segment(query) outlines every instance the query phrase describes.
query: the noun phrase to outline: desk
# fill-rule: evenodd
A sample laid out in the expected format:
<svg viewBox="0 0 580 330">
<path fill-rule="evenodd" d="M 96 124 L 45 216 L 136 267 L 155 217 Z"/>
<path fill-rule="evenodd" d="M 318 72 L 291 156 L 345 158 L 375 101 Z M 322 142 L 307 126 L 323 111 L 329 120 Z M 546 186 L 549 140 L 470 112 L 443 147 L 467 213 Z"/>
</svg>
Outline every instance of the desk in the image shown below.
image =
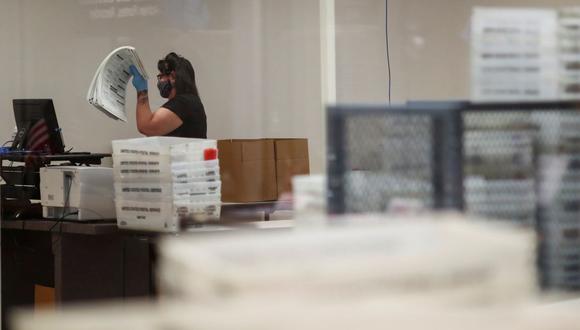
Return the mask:
<svg viewBox="0 0 580 330">
<path fill-rule="evenodd" d="M 75 152 L 70 153 L 54 154 L 53 155 L 47 154 L 21 153 L 14 152 L 16 153 L 8 153 L 0 154 L 0 161 L 6 160 L 13 162 L 20 162 L 24 163 L 29 162 L 41 166 L 49 164 L 54 161 L 61 162 L 67 162 L 74 165 L 100 165 L 102 158 L 111 157 L 111 154 L 103 153 Z"/>
<path fill-rule="evenodd" d="M 263 220 L 269 221 L 272 214 L 277 211 L 289 211 L 293 210 L 293 205 L 292 201 L 268 201 L 266 202 L 240 203 L 222 203 L 221 208 L 221 217 L 220 221 L 228 221 L 232 220 L 235 221 L 241 219 L 251 219 L 255 220 L 257 213 L 263 213 Z"/>
<path fill-rule="evenodd" d="M 151 276 L 151 257 L 150 240 L 127 232 L 119 231 L 115 222 L 103 223 L 58 223 L 52 220 L 2 220 L 2 307 L 3 329 L 5 325 L 4 318 L 12 307 L 22 305 L 32 305 L 34 301 L 34 284 L 54 287 L 56 304 L 83 301 L 150 296 L 155 292 Z"/>
<path fill-rule="evenodd" d="M 115 221 L 90 223 L 80 222 L 61 222 L 45 219 L 31 219 L 27 220 L 2 220 L 2 324 L 11 307 L 22 305 L 32 305 L 34 301 L 34 284 L 55 287 L 55 296 L 57 304 L 73 302 L 151 296 L 155 294 L 154 280 L 152 275 L 155 256 L 154 244 L 160 234 L 119 230 Z M 263 229 L 286 230 L 292 227 L 291 221 L 254 222 L 265 214 L 265 218 L 277 210 L 289 210 L 292 204 L 268 202 L 248 204 L 223 204 L 222 209 L 222 220 L 213 222 L 206 225 L 187 228 L 183 233 L 190 234 L 215 234 L 225 230 L 258 230 Z"/>
</svg>

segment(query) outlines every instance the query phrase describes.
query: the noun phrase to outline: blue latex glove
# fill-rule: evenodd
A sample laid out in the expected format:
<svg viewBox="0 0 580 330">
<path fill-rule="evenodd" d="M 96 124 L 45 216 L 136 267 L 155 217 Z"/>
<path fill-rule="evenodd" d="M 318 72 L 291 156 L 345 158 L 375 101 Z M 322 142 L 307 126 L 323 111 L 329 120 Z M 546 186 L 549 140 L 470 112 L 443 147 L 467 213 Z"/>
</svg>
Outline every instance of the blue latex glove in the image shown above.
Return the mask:
<svg viewBox="0 0 580 330">
<path fill-rule="evenodd" d="M 138 70 L 134 65 L 131 65 L 129 69 L 130 69 L 131 75 L 133 76 L 132 83 L 135 88 L 138 92 L 147 91 L 148 89 L 147 80 L 145 80 Z"/>
</svg>

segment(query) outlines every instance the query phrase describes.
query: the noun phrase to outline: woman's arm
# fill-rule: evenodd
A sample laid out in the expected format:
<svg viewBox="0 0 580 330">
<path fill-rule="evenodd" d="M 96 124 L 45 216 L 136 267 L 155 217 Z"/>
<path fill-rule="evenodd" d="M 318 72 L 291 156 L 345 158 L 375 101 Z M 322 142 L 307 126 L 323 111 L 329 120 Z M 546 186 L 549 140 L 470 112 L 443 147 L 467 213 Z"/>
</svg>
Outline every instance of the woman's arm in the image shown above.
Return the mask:
<svg viewBox="0 0 580 330">
<path fill-rule="evenodd" d="M 139 72 L 134 65 L 129 68 L 133 77 L 132 82 L 137 91 L 136 117 L 137 127 L 139 132 L 147 136 L 156 136 L 168 134 L 177 128 L 182 125 L 182 121 L 178 116 L 168 109 L 162 107 L 155 112 L 151 112 L 148 95 L 148 91 L 147 82 Z"/>
<path fill-rule="evenodd" d="M 140 133 L 149 136 L 158 136 L 168 134 L 182 125 L 182 121 L 175 113 L 163 107 L 152 113 L 149 104 L 148 92 L 146 90 L 137 93 L 137 104 L 136 117 L 137 127 Z"/>
</svg>

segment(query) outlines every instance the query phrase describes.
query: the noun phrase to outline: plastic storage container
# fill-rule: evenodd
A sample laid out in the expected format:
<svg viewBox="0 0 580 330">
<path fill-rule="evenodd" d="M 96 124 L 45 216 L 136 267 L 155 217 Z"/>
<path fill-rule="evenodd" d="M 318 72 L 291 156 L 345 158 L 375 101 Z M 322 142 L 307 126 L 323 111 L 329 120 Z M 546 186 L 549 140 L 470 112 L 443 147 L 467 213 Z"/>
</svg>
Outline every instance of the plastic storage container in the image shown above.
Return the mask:
<svg viewBox="0 0 580 330">
<path fill-rule="evenodd" d="M 203 220 L 216 219 L 220 217 L 221 208 L 219 202 L 201 202 L 197 203 L 173 201 L 163 202 L 150 202 L 116 199 L 116 207 L 118 223 L 119 228 L 128 229 L 142 230 L 166 232 L 177 232 L 180 227 L 180 220 L 189 218 L 193 218 L 197 221 Z"/>
<path fill-rule="evenodd" d="M 221 196 L 221 181 L 215 181 L 213 182 L 172 183 L 127 183 L 123 182 L 115 183 L 115 197 L 130 200 L 166 201 L 170 201 L 176 199 L 189 199 L 193 200 L 197 198 L 203 198 L 206 196 Z"/>
<path fill-rule="evenodd" d="M 182 218 L 200 221 L 219 218 L 221 207 L 221 183 L 219 163 L 217 156 L 217 140 L 207 140 L 167 137 L 153 137 L 113 141 L 113 171 L 115 183 L 115 201 L 118 227 L 127 229 L 173 232 L 179 231 L 179 223 Z"/>
</svg>

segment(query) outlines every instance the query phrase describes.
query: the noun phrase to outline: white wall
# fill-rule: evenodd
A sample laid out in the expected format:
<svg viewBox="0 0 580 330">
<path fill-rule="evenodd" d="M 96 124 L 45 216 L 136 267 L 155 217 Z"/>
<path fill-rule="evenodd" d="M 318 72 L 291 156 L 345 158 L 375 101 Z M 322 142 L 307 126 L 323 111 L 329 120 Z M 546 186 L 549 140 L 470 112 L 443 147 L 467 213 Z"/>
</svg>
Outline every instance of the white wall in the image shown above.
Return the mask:
<svg viewBox="0 0 580 330">
<path fill-rule="evenodd" d="M 412 99 L 469 99 L 469 31 L 471 11 L 474 6 L 549 7 L 580 5 L 577 0 L 440 0 L 433 1 L 422 0 L 389 0 L 389 26 L 392 81 L 392 101 L 402 102 Z M 385 50 L 385 0 L 336 0 L 337 42 L 337 98 L 339 102 L 387 102 L 387 70 Z"/>
<path fill-rule="evenodd" d="M 15 98 L 53 98 L 67 146 L 79 151 L 109 152 L 111 139 L 138 137 L 134 116 L 134 92 L 130 93 L 128 107 L 129 123 L 114 122 L 85 102 L 87 88 L 98 64 L 107 53 L 118 46 L 128 44 L 137 47 L 151 77 L 155 77 L 157 60 L 171 50 L 188 57 L 196 69 L 198 85 L 208 116 L 208 133 L 211 138 L 306 137 L 310 139 L 311 165 L 315 173 L 324 170 L 324 111 L 322 106 L 321 75 L 320 1 L 308 0 L 0 0 L 0 58 L 3 65 L 0 86 L 0 140 L 8 140 L 14 125 L 11 102 Z M 574 5 L 574 0 L 436 0 L 389 0 L 393 100 L 467 98 L 469 94 L 468 78 L 469 22 L 471 8 L 476 5 L 518 5 L 541 6 Z M 338 102 L 385 102 L 387 93 L 387 73 L 384 42 L 384 0 L 336 0 L 336 89 Z M 155 82 L 150 79 L 151 101 L 154 106 L 162 105 L 162 99 L 157 96 Z"/>
<path fill-rule="evenodd" d="M 305 137 L 310 139 L 312 166 L 315 171 L 324 169 L 323 144 L 323 111 L 320 98 L 320 50 L 318 2 L 310 0 L 65 0 L 2 0 L 0 7 L 0 52 L 3 65 L 3 77 L 0 87 L 0 139 L 8 140 L 14 126 L 11 100 L 15 98 L 53 98 L 66 145 L 80 151 L 109 152 L 111 139 L 138 137 L 134 115 L 135 97 L 131 86 L 128 106 L 129 123 L 115 122 L 87 104 L 85 96 L 95 70 L 106 54 L 120 45 L 131 45 L 136 47 L 151 77 L 155 77 L 157 60 L 172 50 L 190 59 L 196 70 L 198 85 L 208 118 L 208 134 L 210 138 Z M 152 106 L 159 106 L 164 101 L 157 95 L 154 78 L 149 81 Z"/>
</svg>

